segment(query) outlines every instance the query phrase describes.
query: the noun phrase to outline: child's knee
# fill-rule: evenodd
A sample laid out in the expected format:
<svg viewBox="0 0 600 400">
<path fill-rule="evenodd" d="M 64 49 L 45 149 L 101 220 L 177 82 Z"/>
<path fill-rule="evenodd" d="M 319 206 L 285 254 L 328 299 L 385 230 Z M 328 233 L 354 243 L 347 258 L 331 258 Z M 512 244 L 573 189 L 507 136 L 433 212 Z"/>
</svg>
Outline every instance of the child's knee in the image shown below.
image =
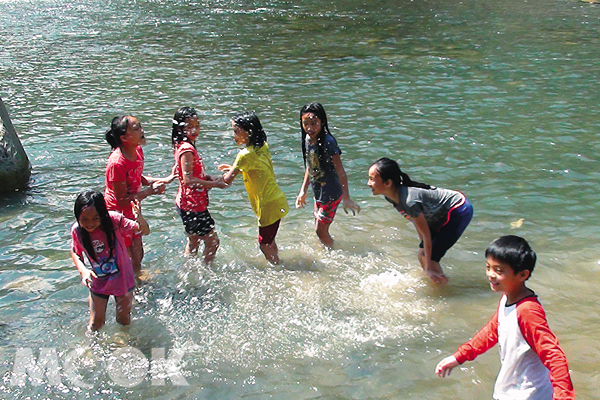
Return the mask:
<svg viewBox="0 0 600 400">
<path fill-rule="evenodd" d="M 131 320 L 130 314 L 128 313 L 125 315 L 117 315 L 116 319 L 119 324 L 124 325 L 129 325 Z"/>
<path fill-rule="evenodd" d="M 209 240 L 210 242 L 211 247 L 215 248 L 216 250 L 220 245 L 220 241 L 219 237 L 215 234 L 213 235 L 211 235 Z"/>
</svg>

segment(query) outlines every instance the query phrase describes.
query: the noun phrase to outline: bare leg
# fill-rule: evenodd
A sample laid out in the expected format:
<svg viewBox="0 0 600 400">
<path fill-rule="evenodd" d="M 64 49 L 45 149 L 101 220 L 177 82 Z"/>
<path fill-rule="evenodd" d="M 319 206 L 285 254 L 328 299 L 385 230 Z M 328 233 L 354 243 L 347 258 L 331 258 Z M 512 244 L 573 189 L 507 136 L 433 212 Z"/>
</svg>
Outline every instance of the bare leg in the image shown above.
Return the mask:
<svg viewBox="0 0 600 400">
<path fill-rule="evenodd" d="M 184 252 L 185 255 L 193 255 L 197 254 L 197 252 L 199 245 L 200 241 L 200 237 L 198 235 L 192 234 L 188 234 L 188 235 Z"/>
<path fill-rule="evenodd" d="M 275 265 L 279 264 L 280 260 L 278 254 L 278 248 L 275 241 L 272 242 L 268 244 L 260 244 L 260 248 L 262 252 L 265 256 L 268 261 Z"/>
<path fill-rule="evenodd" d="M 132 239 L 132 243 L 128 250 L 131 259 L 134 272 L 136 276 L 140 274 L 141 270 L 141 265 L 144 254 L 142 239 L 141 237 L 137 237 Z"/>
<path fill-rule="evenodd" d="M 130 314 L 132 306 L 133 295 L 133 291 L 129 291 L 129 292 L 122 296 L 115 296 L 116 304 L 116 319 L 119 324 L 124 325 L 130 325 Z"/>
<path fill-rule="evenodd" d="M 323 245 L 329 249 L 333 248 L 334 241 L 329 233 L 329 230 L 330 224 L 323 223 L 318 221 L 316 221 L 316 233 L 319 239 Z"/>
<path fill-rule="evenodd" d="M 95 295 L 89 292 L 90 319 L 89 320 L 88 331 L 96 331 L 100 329 L 105 323 L 107 304 L 109 300 Z"/>
<path fill-rule="evenodd" d="M 446 284 L 448 281 L 448 279 L 444 273 L 439 263 L 433 260 L 429 260 L 429 269 L 427 266 L 428 264 L 425 258 L 425 253 L 424 249 L 420 249 L 418 254 L 418 258 L 421 266 L 428 276 L 434 283 L 439 284 Z"/>
<path fill-rule="evenodd" d="M 209 265 L 215 257 L 220 244 L 220 241 L 216 232 L 213 230 L 207 235 L 200 237 L 204 242 L 205 247 L 204 248 L 203 257 L 203 261 L 205 265 Z"/>
</svg>

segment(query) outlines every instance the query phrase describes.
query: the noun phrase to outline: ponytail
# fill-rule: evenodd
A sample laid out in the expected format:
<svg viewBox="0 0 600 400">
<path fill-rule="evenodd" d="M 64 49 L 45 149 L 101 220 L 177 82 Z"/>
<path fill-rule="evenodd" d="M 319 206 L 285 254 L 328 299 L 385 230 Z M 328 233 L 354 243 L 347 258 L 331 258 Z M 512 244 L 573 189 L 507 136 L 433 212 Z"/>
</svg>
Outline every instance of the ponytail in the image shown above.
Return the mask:
<svg viewBox="0 0 600 400">
<path fill-rule="evenodd" d="M 110 144 L 112 149 L 118 148 L 121 144 L 121 136 L 125 135 L 127 130 L 128 124 L 128 115 L 122 115 L 113 118 L 111 123 L 111 127 L 106 131 L 105 135 L 106 141 Z"/>
<path fill-rule="evenodd" d="M 384 157 L 377 160 L 374 164 L 375 165 L 383 182 L 390 180 L 396 188 L 400 188 L 401 186 L 421 188 L 422 189 L 433 189 L 430 185 L 412 180 L 408 175 L 401 170 L 397 162 L 388 158 Z"/>
</svg>

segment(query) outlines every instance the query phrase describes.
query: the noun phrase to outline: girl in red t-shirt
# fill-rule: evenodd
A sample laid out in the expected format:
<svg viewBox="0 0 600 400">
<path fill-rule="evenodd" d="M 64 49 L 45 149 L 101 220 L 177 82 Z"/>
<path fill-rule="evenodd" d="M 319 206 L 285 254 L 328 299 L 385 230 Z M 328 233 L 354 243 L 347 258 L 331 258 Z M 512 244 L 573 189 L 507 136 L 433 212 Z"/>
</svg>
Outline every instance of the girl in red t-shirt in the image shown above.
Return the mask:
<svg viewBox="0 0 600 400">
<path fill-rule="evenodd" d="M 207 265 L 213 260 L 219 245 L 219 239 L 214 229 L 215 223 L 207 208 L 209 203 L 208 190 L 215 187 L 223 188 L 228 186 L 221 177 L 217 179 L 205 174 L 202 158 L 197 151 L 195 141 L 199 134 L 199 123 L 197 111 L 190 107 L 180 107 L 176 112 L 173 118 L 172 135 L 172 141 L 175 151 L 175 161 L 174 172 L 179 178 L 179 189 L 175 201 L 177 210 L 181 217 L 187 234 L 187 242 L 184 251 L 186 255 L 196 255 L 201 241 L 204 242 L 203 262 Z"/>
<path fill-rule="evenodd" d="M 151 178 L 143 175 L 144 157 L 141 145 L 146 144 L 145 133 L 138 119 L 130 115 L 124 115 L 113 118 L 111 126 L 106 132 L 106 140 L 113 147 L 106 166 L 105 195 L 107 208 L 122 213 L 128 218 L 133 219 L 131 202 L 135 200 L 142 200 L 150 195 L 164 193 L 166 184 L 172 182 L 176 177 L 172 174 L 166 178 Z M 141 237 L 136 235 L 126 242 L 135 273 L 139 275 L 144 252 Z M 142 190 L 142 186 L 148 187 Z"/>
</svg>

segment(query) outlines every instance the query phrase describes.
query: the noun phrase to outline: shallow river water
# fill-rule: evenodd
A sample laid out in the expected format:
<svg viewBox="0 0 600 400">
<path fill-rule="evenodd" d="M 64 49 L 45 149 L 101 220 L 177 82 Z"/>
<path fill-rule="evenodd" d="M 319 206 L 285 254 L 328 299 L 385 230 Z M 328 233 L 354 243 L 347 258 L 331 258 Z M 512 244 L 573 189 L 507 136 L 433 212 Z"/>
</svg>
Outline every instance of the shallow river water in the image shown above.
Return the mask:
<svg viewBox="0 0 600 400">
<path fill-rule="evenodd" d="M 600 321 L 598 314 L 600 273 L 598 157 L 600 150 L 600 7 L 573 0 L 494 1 L 270 1 L 190 0 L 120 1 L 0 0 L 0 92 L 33 165 L 31 188 L 21 194 L 0 199 L 0 392 L 3 398 L 28 399 L 490 399 L 499 362 L 496 348 L 441 379 L 433 373 L 436 363 L 463 343 L 491 317 L 499 299 L 486 282 L 483 253 L 490 241 L 503 234 L 524 235 L 538 254 L 538 264 L 529 284 L 543 302 L 551 326 L 567 354 L 578 399 L 600 398 Z M 114 322 L 114 304 L 110 302 L 106 327 L 95 337 L 86 336 L 87 294 L 69 257 L 69 231 L 75 194 L 86 188 L 102 189 L 109 147 L 102 137 L 112 117 L 125 112 L 138 116 L 147 131 L 145 174 L 164 177 L 171 168 L 170 121 L 177 107 L 190 104 L 201 113 L 201 132 L 197 142 L 210 174 L 220 162 L 232 162 L 237 151 L 228 122 L 234 112 L 255 109 L 266 129 L 279 183 L 292 206 L 303 175 L 298 112 L 309 101 L 323 102 L 348 175 L 351 195 L 363 209 L 356 217 L 339 212 L 331 229 L 338 248 L 328 253 L 317 242 L 310 209 L 290 210 L 277 237 L 283 264 L 268 266 L 256 243 L 257 227 L 240 178 L 230 189 L 211 191 L 211 207 L 222 246 L 211 268 L 183 256 L 184 233 L 173 203 L 177 185 L 144 201 L 144 211 L 153 232 L 145 238 L 147 282 L 136 289 L 132 325 L 126 330 Z M 467 193 L 476 215 L 462 238 L 441 261 L 451 282 L 444 288 L 432 287 L 418 267 L 416 231 L 380 197 L 373 197 L 366 186 L 368 166 L 381 155 L 397 159 L 413 179 Z M 39 367 L 27 371 L 28 380 L 16 379 L 19 362 Z"/>
</svg>

